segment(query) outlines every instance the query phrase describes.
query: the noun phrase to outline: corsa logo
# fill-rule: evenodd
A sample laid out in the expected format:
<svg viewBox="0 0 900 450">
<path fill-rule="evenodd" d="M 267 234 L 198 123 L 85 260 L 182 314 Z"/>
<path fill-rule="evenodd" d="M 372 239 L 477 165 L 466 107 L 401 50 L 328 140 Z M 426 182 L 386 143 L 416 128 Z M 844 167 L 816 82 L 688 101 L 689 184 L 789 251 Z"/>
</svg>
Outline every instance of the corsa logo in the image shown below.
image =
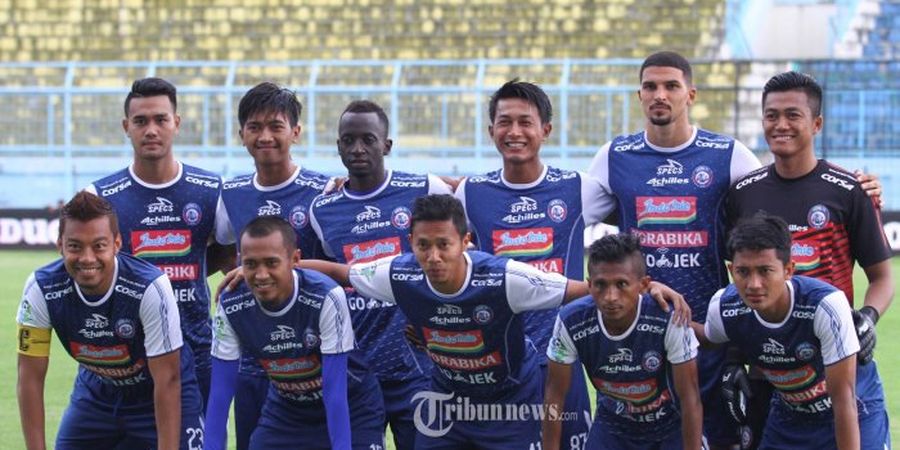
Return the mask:
<svg viewBox="0 0 900 450">
<path fill-rule="evenodd" d="M 640 381 L 628 382 L 615 382 L 606 380 L 599 378 L 593 378 L 592 381 L 596 389 L 614 398 L 635 404 L 642 404 L 654 398 L 658 391 L 656 379 L 649 379 Z"/>
<path fill-rule="evenodd" d="M 777 389 L 783 391 L 789 391 L 799 389 L 813 382 L 816 377 L 816 372 L 811 366 L 807 365 L 800 368 L 788 370 L 781 370 L 761 369 L 767 380 Z"/>
<path fill-rule="evenodd" d="M 475 330 L 459 332 L 435 330 L 425 327 L 423 327 L 424 334 L 426 339 L 426 345 L 429 350 L 435 350 L 443 352 L 473 354 L 481 352 L 485 349 L 482 334 L 480 330 Z"/>
<path fill-rule="evenodd" d="M 348 244 L 343 247 L 344 256 L 347 264 L 352 264 L 363 263 L 389 256 L 400 254 L 402 250 L 401 245 L 400 237 L 392 237 L 385 239 L 375 240 L 354 244 Z"/>
<path fill-rule="evenodd" d="M 523 257 L 544 255 L 550 253 L 553 249 L 553 228 L 545 227 L 547 228 L 532 228 L 513 230 L 494 230 L 492 234 L 494 254 L 498 256 L 511 257 Z"/>
<path fill-rule="evenodd" d="M 306 357 L 278 359 L 272 360 L 261 359 L 260 362 L 263 368 L 273 380 L 284 381 L 310 378 L 321 375 L 321 366 L 318 359 L 314 354 Z"/>
<path fill-rule="evenodd" d="M 147 258 L 183 256 L 189 253 L 191 249 L 191 230 L 150 230 L 146 231 L 131 231 L 131 240 L 132 254 L 137 257 Z"/>
<path fill-rule="evenodd" d="M 636 197 L 636 209 L 638 226 L 653 224 L 684 224 L 689 223 L 695 220 L 697 212 L 696 197 L 691 196 L 689 197 Z"/>
<path fill-rule="evenodd" d="M 807 271 L 815 268 L 820 265 L 820 259 L 817 242 L 813 240 L 799 240 L 793 242 L 791 248 L 791 258 L 795 264 L 798 271 Z"/>
<path fill-rule="evenodd" d="M 126 345 L 108 346 L 98 346 L 74 342 L 70 342 L 70 351 L 74 359 L 78 361 L 89 365 L 112 366 L 126 364 L 130 359 L 130 354 Z"/>
</svg>

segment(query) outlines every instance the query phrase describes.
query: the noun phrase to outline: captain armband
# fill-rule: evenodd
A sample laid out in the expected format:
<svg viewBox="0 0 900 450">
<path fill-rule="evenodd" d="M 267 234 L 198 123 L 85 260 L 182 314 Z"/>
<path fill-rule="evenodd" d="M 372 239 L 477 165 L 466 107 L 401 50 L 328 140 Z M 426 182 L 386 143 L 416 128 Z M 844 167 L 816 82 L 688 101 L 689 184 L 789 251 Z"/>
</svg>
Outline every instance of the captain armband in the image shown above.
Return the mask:
<svg viewBox="0 0 900 450">
<path fill-rule="evenodd" d="M 18 353 L 35 357 L 48 357 L 50 351 L 51 329 L 47 328 L 37 328 L 19 324 L 18 327 Z"/>
</svg>

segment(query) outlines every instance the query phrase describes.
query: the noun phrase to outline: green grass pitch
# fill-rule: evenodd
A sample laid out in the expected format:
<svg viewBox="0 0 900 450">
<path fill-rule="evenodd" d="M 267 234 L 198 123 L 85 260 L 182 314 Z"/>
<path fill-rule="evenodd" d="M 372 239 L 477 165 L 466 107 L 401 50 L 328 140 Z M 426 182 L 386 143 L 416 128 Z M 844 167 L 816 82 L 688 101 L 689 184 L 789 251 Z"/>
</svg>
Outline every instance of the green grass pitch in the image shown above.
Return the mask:
<svg viewBox="0 0 900 450">
<path fill-rule="evenodd" d="M 17 405 L 15 388 L 16 372 L 16 350 L 15 315 L 25 279 L 31 271 L 55 258 L 57 254 L 50 252 L 0 251 L 0 299 L 0 316 L 5 318 L 8 340 L 8 344 L 0 347 L 0 379 L 4 380 L 0 396 L 0 447 L 13 449 L 24 448 Z M 900 425 L 893 413 L 900 412 L 900 358 L 895 357 L 900 349 L 900 314 L 892 310 L 878 324 L 878 340 L 876 356 L 886 395 L 889 415 L 894 418 L 891 423 L 892 442 L 900 440 Z M 48 444 L 52 446 L 60 418 L 68 401 L 77 365 L 64 351 L 54 338 L 51 361 L 45 389 L 46 423 Z M 858 298 L 862 298 L 860 287 L 865 287 L 863 274 L 858 269 L 855 275 Z M 894 258 L 893 265 L 895 280 L 900 281 L 900 258 Z M 388 437 L 388 448 L 393 448 Z M 900 294 L 900 282 L 896 291 Z"/>
</svg>

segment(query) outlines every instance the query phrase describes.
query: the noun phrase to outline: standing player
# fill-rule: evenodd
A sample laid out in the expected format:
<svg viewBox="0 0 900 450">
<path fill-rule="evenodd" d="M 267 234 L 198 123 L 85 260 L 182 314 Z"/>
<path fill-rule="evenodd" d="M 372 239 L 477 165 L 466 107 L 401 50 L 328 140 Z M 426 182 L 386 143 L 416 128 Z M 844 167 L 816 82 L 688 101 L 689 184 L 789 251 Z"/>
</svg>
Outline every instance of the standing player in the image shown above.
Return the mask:
<svg viewBox="0 0 900 450">
<path fill-rule="evenodd" d="M 861 449 L 890 449 L 887 415 L 883 407 L 881 383 L 873 364 L 868 371 L 856 370 L 859 347 L 849 302 L 843 292 L 824 282 L 803 276 L 793 276 L 795 263 L 791 261 L 791 236 L 783 219 L 763 214 L 741 221 L 731 232 L 728 242 L 728 251 L 733 260 L 729 268 L 735 283 L 716 293 L 710 303 L 705 327 L 695 326 L 699 339 L 717 343 L 732 342 L 742 350 L 778 392 L 772 401 L 760 448 Z"/>
<path fill-rule="evenodd" d="M 596 180 L 581 173 L 549 167 L 542 163 L 539 154 L 541 145 L 551 132 L 552 106 L 546 93 L 536 84 L 513 80 L 506 83 L 492 95 L 489 106 L 490 125 L 488 131 L 503 159 L 503 169 L 463 180 L 456 191 L 456 196 L 464 205 L 476 248 L 482 251 L 528 263 L 546 272 L 560 273 L 571 279 L 584 280 L 584 227 L 602 221 L 615 207 L 615 199 L 602 188 Z M 581 370 L 575 370 L 564 410 L 574 412 L 585 420 L 563 422 L 562 442 L 566 448 L 582 448 L 590 423 L 590 407 L 586 384 Z M 540 367 L 546 376 L 547 367 L 546 352 L 557 311 L 552 309 L 523 313 L 523 319 L 526 333 L 536 346 L 541 359 Z"/>
<path fill-rule="evenodd" d="M 354 348 L 353 330 L 343 289 L 332 280 L 317 272 L 293 268 L 300 257 L 296 244 L 296 235 L 291 225 L 279 217 L 262 216 L 245 225 L 241 239 L 241 261 L 247 281 L 242 286 L 223 295 L 216 313 L 216 328 L 213 349 L 213 385 L 209 407 L 207 449 L 224 449 L 228 411 L 235 389 L 239 358 L 242 353 L 251 353 L 263 366 L 272 384 L 259 423 L 250 440 L 250 448 L 350 449 L 369 450 L 384 448 L 383 410 L 377 381 Z"/>
<path fill-rule="evenodd" d="M 302 106 L 293 92 L 268 81 L 251 88 L 240 101 L 238 111 L 241 140 L 254 161 L 256 172 L 238 176 L 224 184 L 222 195 L 222 207 L 218 211 L 222 226 L 217 231 L 216 239 L 220 244 L 240 246 L 236 238 L 250 221 L 259 216 L 274 215 L 287 220 L 294 228 L 297 235 L 297 244 L 301 257 L 308 258 L 318 253 L 314 246 L 318 241 L 309 224 L 308 209 L 313 199 L 321 193 L 328 181 L 328 177 L 295 164 L 291 159 L 290 148 L 299 138 L 301 127 L 299 123 Z M 269 384 L 264 371 L 250 354 L 245 354 L 241 361 L 235 405 L 235 424 L 238 450 L 247 449 L 250 436 L 256 426 Z"/>
<path fill-rule="evenodd" d="M 436 193 L 451 194 L 450 188 L 436 176 L 402 173 L 385 169 L 384 158 L 391 150 L 388 117 L 380 106 L 370 101 L 352 101 L 341 115 L 338 128 L 337 152 L 348 171 L 348 180 L 341 191 L 317 197 L 310 209 L 310 222 L 321 242 L 327 257 L 340 263 L 349 264 L 365 263 L 388 256 L 412 252 L 408 238 L 412 202 L 419 197 Z M 365 297 L 351 291 L 348 295 L 351 317 L 359 345 L 378 378 L 384 398 L 387 420 L 390 424 L 396 447 L 401 450 L 413 449 L 415 437 L 412 395 L 428 389 L 431 363 L 425 354 L 409 345 L 404 336 L 406 320 L 396 305 Z"/>
<path fill-rule="evenodd" d="M 193 352 L 200 390 L 205 402 L 209 389 L 211 333 L 209 311 L 210 294 L 207 283 L 208 266 L 218 267 L 221 262 L 207 259 L 208 246 L 214 237 L 217 206 L 221 188 L 221 180 L 218 175 L 177 161 L 172 152 L 173 141 L 179 130 L 180 118 L 177 113 L 176 87 L 158 77 L 136 80 L 125 100 L 122 125 L 135 150 L 131 166 L 93 182 L 86 190 L 107 199 L 116 210 L 123 238 L 123 251 L 151 262 L 166 274 L 171 282 L 178 305 L 185 340 Z"/>
<path fill-rule="evenodd" d="M 35 271 L 27 280 L 17 316 L 19 343 L 17 392 L 22 426 L 28 448 L 46 448 L 45 438 L 44 387 L 49 359 L 51 331 L 55 331 L 64 349 L 80 363 L 69 405 L 63 416 L 56 440 L 56 448 L 113 448 L 124 440 L 146 447 L 166 449 L 199 449 L 203 446 L 202 401 L 198 390 L 190 347 L 183 347 L 179 317 L 169 280 L 154 265 L 120 252 L 121 242 L 116 216 L 110 204 L 90 193 L 80 192 L 60 210 L 58 245 L 62 258 Z"/>
<path fill-rule="evenodd" d="M 732 138 L 691 126 L 688 111 L 696 96 L 691 67 L 686 59 L 674 52 L 659 52 L 648 57 L 641 65 L 639 97 L 646 120 L 645 130 L 629 136 L 620 136 L 604 146 L 595 157 L 589 173 L 618 198 L 619 227 L 622 232 L 634 233 L 640 236 L 648 272 L 652 279 L 666 283 L 686 297 L 696 322 L 704 322 L 709 297 L 727 283 L 722 248 L 724 242 L 721 205 L 733 181 L 759 167 L 759 162 L 746 147 Z M 713 447 L 726 447 L 737 442 L 737 425 L 723 409 L 719 390 L 715 388 L 720 377 L 725 354 L 725 349 L 701 350 L 698 361 L 701 393 L 704 401 L 704 433 Z"/>
<path fill-rule="evenodd" d="M 873 200 L 867 196 L 853 174 L 815 157 L 814 136 L 822 129 L 823 119 L 821 115 L 822 89 L 811 76 L 795 72 L 786 72 L 771 78 L 763 89 L 763 125 L 766 139 L 774 158 L 774 163 L 749 174 L 732 187 L 729 193 L 727 212 L 730 224 L 762 210 L 787 220 L 793 239 L 791 254 L 797 273 L 825 281 L 842 290 L 853 306 L 853 266 L 856 261 L 862 266 L 869 281 L 862 307 L 853 313 L 860 344 L 858 378 L 876 370 L 871 362 L 875 343 L 875 324 L 891 303 L 894 290 L 890 262 L 891 253 Z M 754 398 L 770 398 L 771 387 L 763 384 L 753 386 Z M 866 406 L 871 410 L 883 410 L 883 404 Z M 765 420 L 765 409 L 757 419 Z M 879 394 L 875 398 L 884 398 L 878 385 Z"/>
<path fill-rule="evenodd" d="M 670 315 L 664 312 L 644 293 L 649 283 L 638 238 L 627 234 L 607 235 L 590 245 L 588 266 L 590 295 L 564 306 L 558 316 L 547 354 L 550 361 L 544 405 L 547 411 L 557 410 L 568 389 L 572 371 L 582 369 L 576 362 L 581 358 L 598 393 L 598 410 L 585 449 L 661 448 L 701 449 L 702 444 L 702 410 L 697 382 L 696 356 L 698 343 L 689 326 L 674 324 Z M 549 415 L 543 419 L 543 450 L 556 450 L 559 446 L 560 423 Z"/>
</svg>

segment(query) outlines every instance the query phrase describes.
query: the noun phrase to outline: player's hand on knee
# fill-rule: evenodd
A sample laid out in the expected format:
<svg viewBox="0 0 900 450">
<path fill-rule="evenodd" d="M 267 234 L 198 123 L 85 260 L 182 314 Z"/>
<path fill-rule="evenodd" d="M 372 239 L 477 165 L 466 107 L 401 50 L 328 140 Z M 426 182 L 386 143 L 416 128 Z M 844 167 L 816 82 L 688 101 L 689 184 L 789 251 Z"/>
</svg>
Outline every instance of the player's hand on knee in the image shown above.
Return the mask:
<svg viewBox="0 0 900 450">
<path fill-rule="evenodd" d="M 216 288 L 215 297 L 218 300 L 221 294 L 229 292 L 235 289 L 240 283 L 244 281 L 243 267 L 239 266 L 227 273 Z"/>
<path fill-rule="evenodd" d="M 748 423 L 747 413 L 748 409 L 749 399 L 752 395 L 748 375 L 744 366 L 739 364 L 730 364 L 725 366 L 721 380 L 721 394 L 727 410 L 738 423 L 742 425 Z"/>
<path fill-rule="evenodd" d="M 858 364 L 868 364 L 873 358 L 876 339 L 875 323 L 878 321 L 879 315 L 876 309 L 871 306 L 865 306 L 860 309 L 852 312 L 855 329 L 860 343 L 860 350 L 857 356 Z"/>
</svg>

